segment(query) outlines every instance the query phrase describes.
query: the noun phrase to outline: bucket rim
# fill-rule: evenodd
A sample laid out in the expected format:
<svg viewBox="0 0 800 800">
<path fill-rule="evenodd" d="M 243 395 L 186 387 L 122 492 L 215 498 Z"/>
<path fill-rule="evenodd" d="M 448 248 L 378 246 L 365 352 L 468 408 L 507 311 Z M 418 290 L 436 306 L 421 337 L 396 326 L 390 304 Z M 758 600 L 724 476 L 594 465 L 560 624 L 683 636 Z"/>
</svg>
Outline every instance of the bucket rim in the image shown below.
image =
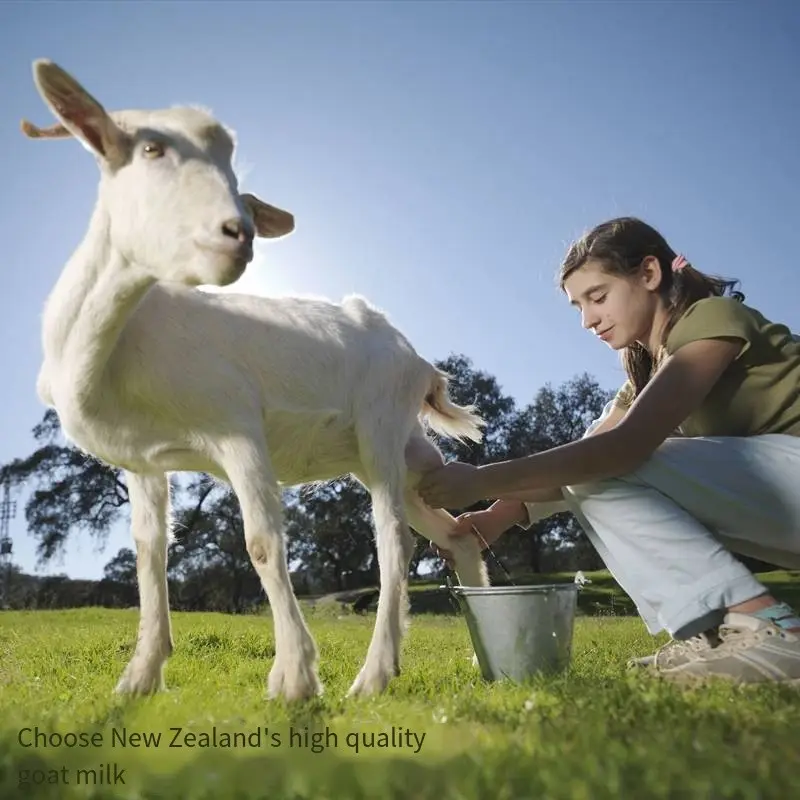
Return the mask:
<svg viewBox="0 0 800 800">
<path fill-rule="evenodd" d="M 451 586 L 443 585 L 439 589 L 445 589 L 457 595 L 470 596 L 502 595 L 517 594 L 544 594 L 554 592 L 578 592 L 580 588 L 577 584 L 568 582 L 562 583 L 503 586 L 475 587 L 455 585 Z"/>
</svg>

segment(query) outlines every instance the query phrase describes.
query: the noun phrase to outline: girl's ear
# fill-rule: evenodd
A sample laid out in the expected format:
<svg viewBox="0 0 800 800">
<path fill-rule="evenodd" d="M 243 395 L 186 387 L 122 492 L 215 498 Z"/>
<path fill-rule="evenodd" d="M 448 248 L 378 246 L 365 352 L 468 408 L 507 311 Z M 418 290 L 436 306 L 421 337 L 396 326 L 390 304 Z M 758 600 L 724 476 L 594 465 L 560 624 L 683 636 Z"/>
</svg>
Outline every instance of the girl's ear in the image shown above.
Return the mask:
<svg viewBox="0 0 800 800">
<path fill-rule="evenodd" d="M 648 290 L 655 291 L 660 287 L 663 279 L 663 274 L 659 260 L 654 256 L 646 256 L 642 261 L 640 267 L 640 273 L 643 284 Z"/>
</svg>

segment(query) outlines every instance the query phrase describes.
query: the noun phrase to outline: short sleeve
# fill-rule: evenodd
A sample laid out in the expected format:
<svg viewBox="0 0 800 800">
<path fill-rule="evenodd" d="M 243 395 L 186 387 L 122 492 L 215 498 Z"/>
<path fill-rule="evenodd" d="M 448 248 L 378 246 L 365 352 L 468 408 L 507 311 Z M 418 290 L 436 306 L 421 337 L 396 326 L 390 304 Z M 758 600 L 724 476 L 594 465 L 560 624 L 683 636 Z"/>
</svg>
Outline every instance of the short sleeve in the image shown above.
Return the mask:
<svg viewBox="0 0 800 800">
<path fill-rule="evenodd" d="M 674 326 L 667 339 L 666 346 L 667 352 L 671 355 L 688 343 L 699 340 L 721 338 L 734 338 L 742 341 L 742 348 L 739 353 L 738 358 L 747 351 L 758 332 L 757 324 L 747 307 L 737 300 L 726 297 L 712 297 L 702 299 L 691 306 Z"/>
<path fill-rule="evenodd" d="M 628 410 L 632 404 L 635 397 L 635 392 L 632 383 L 627 379 L 612 400 L 613 405 L 624 410 Z"/>
</svg>

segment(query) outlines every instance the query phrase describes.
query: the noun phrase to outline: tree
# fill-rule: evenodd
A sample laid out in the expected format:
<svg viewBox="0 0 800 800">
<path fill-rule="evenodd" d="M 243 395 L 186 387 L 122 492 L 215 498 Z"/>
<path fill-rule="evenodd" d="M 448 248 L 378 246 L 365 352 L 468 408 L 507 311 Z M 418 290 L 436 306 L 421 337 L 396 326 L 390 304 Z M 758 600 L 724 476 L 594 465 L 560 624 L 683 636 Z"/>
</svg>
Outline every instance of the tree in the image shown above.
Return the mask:
<svg viewBox="0 0 800 800">
<path fill-rule="evenodd" d="M 0 573 L 0 609 L 15 609 L 34 608 L 36 604 L 38 585 L 38 580 L 32 576 L 24 574 L 19 566 L 12 563 L 5 567 Z"/>
<path fill-rule="evenodd" d="M 138 583 L 135 552 L 129 548 L 121 548 L 116 555 L 105 565 L 103 577 L 96 587 L 96 602 L 100 605 L 114 607 L 127 607 L 137 605 L 139 601 Z"/>
<path fill-rule="evenodd" d="M 349 479 L 339 479 L 318 486 L 312 491 L 300 492 L 296 501 L 287 505 L 285 530 L 290 563 L 301 565 L 304 582 L 310 591 L 338 591 L 360 587 L 378 582 L 378 567 L 370 496 L 361 485 Z"/>
<path fill-rule="evenodd" d="M 508 442 L 516 415 L 515 400 L 511 397 L 503 394 L 495 377 L 474 368 L 470 359 L 463 355 L 451 354 L 446 360 L 436 362 L 436 366 L 451 375 L 450 393 L 455 403 L 463 405 L 473 404 L 485 422 L 484 434 L 482 443 L 461 443 L 443 438 L 437 438 L 437 444 L 445 457 L 473 464 L 487 463 L 507 457 Z"/>
<path fill-rule="evenodd" d="M 242 517 L 238 499 L 230 488 L 203 474 L 197 474 L 185 489 L 183 502 L 176 505 L 174 516 L 176 537 L 169 549 L 167 567 L 176 607 L 194 610 L 211 609 L 240 613 L 264 600 L 264 592 L 247 550 Z"/>
<path fill-rule="evenodd" d="M 104 568 L 104 580 L 136 586 L 137 582 L 136 555 L 134 551 L 128 548 L 123 548 L 118 551 L 117 555 L 108 562 Z"/>
<path fill-rule="evenodd" d="M 16 487 L 32 481 L 35 487 L 25 506 L 25 515 L 30 533 L 37 539 L 37 554 L 41 563 L 50 561 L 53 557 L 61 553 L 70 534 L 76 531 L 84 531 L 101 543 L 105 541 L 111 526 L 119 519 L 128 501 L 128 492 L 120 470 L 109 467 L 72 446 L 55 443 L 61 431 L 57 413 L 52 409 L 47 409 L 41 422 L 34 427 L 33 436 L 40 446 L 27 458 L 14 460 L 2 468 L 1 476 Z"/>
</svg>

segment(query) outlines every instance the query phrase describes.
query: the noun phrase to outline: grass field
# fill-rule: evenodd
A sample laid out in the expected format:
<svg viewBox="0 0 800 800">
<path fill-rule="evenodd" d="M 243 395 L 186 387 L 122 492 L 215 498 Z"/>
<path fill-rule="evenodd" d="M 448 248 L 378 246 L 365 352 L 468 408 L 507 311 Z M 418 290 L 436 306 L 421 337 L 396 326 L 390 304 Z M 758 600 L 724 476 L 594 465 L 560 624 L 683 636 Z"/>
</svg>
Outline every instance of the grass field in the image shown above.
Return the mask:
<svg viewBox="0 0 800 800">
<path fill-rule="evenodd" d="M 576 621 L 572 666 L 567 674 L 516 685 L 485 683 L 471 665 L 472 648 L 463 618 L 431 613 L 414 614 L 404 649 L 403 673 L 380 699 L 353 701 L 343 697 L 366 651 L 375 616 L 344 615 L 336 603 L 306 607 L 307 618 L 320 647 L 324 697 L 296 709 L 264 700 L 264 684 L 274 651 L 270 614 L 234 617 L 216 614 L 173 614 L 175 652 L 166 669 L 168 693 L 127 702 L 112 696 L 112 689 L 132 649 L 138 613 L 100 609 L 1 613 L 0 618 L 0 798 L 267 798 L 271 800 L 345 798 L 498 798 L 572 798 L 582 800 L 609 798 L 791 798 L 800 784 L 800 692 L 774 686 L 739 689 L 722 684 L 701 690 L 680 689 L 625 671 L 626 658 L 652 651 L 665 637 L 651 638 L 637 618 L 609 614 L 613 589 L 600 576 L 582 599 L 583 614 Z M 38 727 L 39 731 L 94 735 L 88 747 L 20 747 L 20 730 Z M 767 576 L 777 595 L 796 602 L 800 575 L 775 572 Z M 249 736 L 246 747 L 223 747 L 222 733 Z M 201 735 L 217 730 L 217 745 L 206 747 Z M 615 608 L 627 609 L 626 598 L 618 596 Z"/>
</svg>

